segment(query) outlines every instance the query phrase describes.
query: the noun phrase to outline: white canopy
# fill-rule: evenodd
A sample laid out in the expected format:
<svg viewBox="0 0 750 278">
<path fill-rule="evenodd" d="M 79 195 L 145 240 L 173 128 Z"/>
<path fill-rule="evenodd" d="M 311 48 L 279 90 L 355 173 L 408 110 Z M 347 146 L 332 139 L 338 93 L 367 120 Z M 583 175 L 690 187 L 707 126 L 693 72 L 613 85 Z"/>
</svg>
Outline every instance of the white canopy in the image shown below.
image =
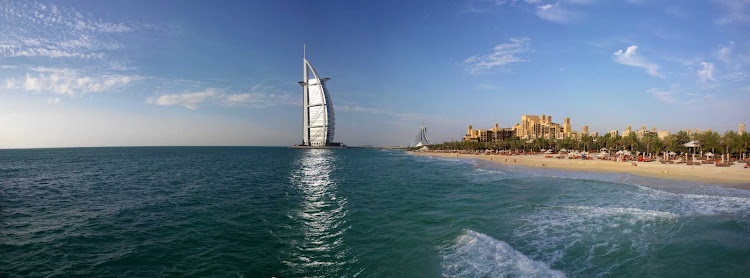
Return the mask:
<svg viewBox="0 0 750 278">
<path fill-rule="evenodd" d="M 674 155 L 677 153 L 673 152 L 669 152 L 668 155 Z"/>
<path fill-rule="evenodd" d="M 606 151 L 609 149 L 605 148 L 601 148 L 600 151 Z"/>
<path fill-rule="evenodd" d="M 551 154 L 554 152 L 552 150 L 548 150 L 544 153 L 547 154 Z"/>
<path fill-rule="evenodd" d="M 567 150 L 564 148 L 559 151 L 563 152 L 566 152 Z"/>
<path fill-rule="evenodd" d="M 429 151 L 429 148 L 427 146 L 423 146 L 423 147 L 418 150 L 420 151 Z"/>
<path fill-rule="evenodd" d="M 615 153 L 618 155 L 623 154 L 623 152 L 624 151 L 620 150 Z"/>
<path fill-rule="evenodd" d="M 685 147 L 699 147 L 700 145 L 698 141 L 693 140 L 693 141 L 688 142 L 683 145 Z"/>
<path fill-rule="evenodd" d="M 708 157 L 712 157 L 715 155 L 713 154 L 714 153 L 708 152 L 704 154 Z"/>
<path fill-rule="evenodd" d="M 543 152 L 547 150 L 545 149 L 541 149 L 542 150 L 539 150 Z"/>
</svg>

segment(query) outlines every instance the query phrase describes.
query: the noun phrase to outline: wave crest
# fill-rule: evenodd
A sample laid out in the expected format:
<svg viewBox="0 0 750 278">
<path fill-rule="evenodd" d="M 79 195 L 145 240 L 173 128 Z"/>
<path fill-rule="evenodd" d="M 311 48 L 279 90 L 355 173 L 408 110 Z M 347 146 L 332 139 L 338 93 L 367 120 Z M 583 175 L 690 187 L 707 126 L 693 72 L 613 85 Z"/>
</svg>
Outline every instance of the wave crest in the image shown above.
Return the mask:
<svg viewBox="0 0 750 278">
<path fill-rule="evenodd" d="M 470 230 L 465 230 L 457 239 L 453 245 L 446 247 L 441 251 L 443 275 L 447 277 L 566 277 L 563 272 L 551 269 L 544 263 L 530 259 L 522 253 L 516 250 L 504 241 L 497 240 L 484 234 Z"/>
</svg>

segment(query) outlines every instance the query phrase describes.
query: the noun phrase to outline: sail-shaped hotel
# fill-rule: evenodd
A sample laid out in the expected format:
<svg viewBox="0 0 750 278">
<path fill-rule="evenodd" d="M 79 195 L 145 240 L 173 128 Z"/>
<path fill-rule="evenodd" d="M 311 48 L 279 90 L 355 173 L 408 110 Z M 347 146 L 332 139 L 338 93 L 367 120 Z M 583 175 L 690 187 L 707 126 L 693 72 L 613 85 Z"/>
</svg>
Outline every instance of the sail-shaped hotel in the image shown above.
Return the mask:
<svg viewBox="0 0 750 278">
<path fill-rule="evenodd" d="M 303 81 L 298 82 L 303 88 L 303 141 L 301 145 L 293 146 L 299 148 L 343 148 L 343 144 L 333 142 L 335 133 L 335 115 L 329 92 L 326 86 L 326 82 L 331 78 L 321 78 L 313 67 L 306 58 L 306 50 L 303 51 Z M 312 78 L 310 78 L 310 73 L 312 73 Z"/>
</svg>

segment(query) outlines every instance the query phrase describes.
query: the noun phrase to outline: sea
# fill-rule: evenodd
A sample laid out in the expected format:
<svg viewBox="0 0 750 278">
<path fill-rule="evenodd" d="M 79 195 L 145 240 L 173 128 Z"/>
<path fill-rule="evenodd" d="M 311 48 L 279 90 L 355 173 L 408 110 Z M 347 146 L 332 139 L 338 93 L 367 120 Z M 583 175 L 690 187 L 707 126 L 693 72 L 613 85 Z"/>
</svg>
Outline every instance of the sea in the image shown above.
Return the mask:
<svg viewBox="0 0 750 278">
<path fill-rule="evenodd" d="M 353 149 L 331 150 L 309 150 L 280 147 L 127 147 L 0 150 L 0 277 L 750 277 L 750 191 L 705 184 L 642 178 L 624 174 L 559 171 L 489 163 L 474 160 L 415 156 L 401 150 Z"/>
</svg>

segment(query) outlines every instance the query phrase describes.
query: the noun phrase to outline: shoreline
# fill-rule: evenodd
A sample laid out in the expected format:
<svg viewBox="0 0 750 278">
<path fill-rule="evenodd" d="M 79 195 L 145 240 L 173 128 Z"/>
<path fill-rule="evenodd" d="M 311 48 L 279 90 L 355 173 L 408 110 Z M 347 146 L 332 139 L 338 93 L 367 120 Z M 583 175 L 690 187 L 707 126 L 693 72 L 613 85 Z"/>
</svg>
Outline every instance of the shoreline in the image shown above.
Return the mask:
<svg viewBox="0 0 750 278">
<path fill-rule="evenodd" d="M 730 167 L 717 167 L 712 164 L 693 166 L 678 164 L 662 164 L 658 162 L 639 162 L 635 167 L 628 162 L 618 162 L 594 159 L 590 160 L 544 158 L 544 154 L 528 155 L 515 155 L 511 156 L 505 155 L 468 154 L 448 153 L 419 152 L 407 152 L 414 155 L 453 158 L 479 159 L 505 166 L 507 158 L 507 165 L 514 165 L 538 168 L 544 168 L 573 171 L 581 171 L 603 173 L 620 173 L 631 174 L 644 177 L 708 183 L 725 187 L 750 190 L 750 169 L 744 168 L 743 164 L 738 163 Z"/>
</svg>

